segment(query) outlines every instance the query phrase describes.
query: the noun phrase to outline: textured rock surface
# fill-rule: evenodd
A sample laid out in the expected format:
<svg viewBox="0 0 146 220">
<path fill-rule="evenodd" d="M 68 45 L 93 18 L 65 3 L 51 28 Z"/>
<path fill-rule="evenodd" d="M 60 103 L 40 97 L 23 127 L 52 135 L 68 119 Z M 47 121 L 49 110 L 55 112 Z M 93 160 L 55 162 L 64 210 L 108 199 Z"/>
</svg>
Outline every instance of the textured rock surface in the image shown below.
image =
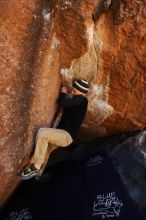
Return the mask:
<svg viewBox="0 0 146 220">
<path fill-rule="evenodd" d="M 121 177 L 131 196 L 136 202 L 138 204 L 139 208 L 146 218 L 146 165 L 146 131 L 145 134 L 141 133 L 137 136 L 130 137 L 126 139 L 117 146 L 111 150 L 110 148 L 109 152 L 110 156 L 111 156 L 116 167 Z M 139 140 L 143 138 L 143 141 Z"/>
<path fill-rule="evenodd" d="M 136 0 L 131 1 L 119 0 L 115 1 L 105 0 L 54 0 L 50 1 L 32 0 L 25 1 L 9 0 L 0 0 L 0 9 L 1 21 L 0 26 L 1 66 L 1 84 L 0 93 L 1 97 L 0 116 L 1 125 L 0 138 L 0 186 L 0 206 L 14 189 L 19 181 L 16 177 L 17 173 L 27 161 L 31 153 L 35 134 L 37 129 L 42 126 L 49 126 L 54 114 L 60 85 L 60 73 L 62 76 L 62 80 L 65 85 L 69 85 L 73 77 L 84 77 L 91 81 L 92 89 L 89 95 L 89 109 L 80 133 L 89 136 L 101 135 L 104 136 L 117 133 L 141 129 L 146 125 L 146 63 L 144 54 L 145 48 L 145 0 L 138 1 Z"/>
<path fill-rule="evenodd" d="M 25 163 L 32 150 L 32 146 L 34 135 L 40 126 L 48 126 L 53 116 L 56 105 L 56 101 L 58 94 L 60 81 L 58 71 L 59 73 L 59 67 L 57 47 L 53 46 L 56 42 L 55 34 L 52 33 L 53 23 L 44 18 L 43 9 L 42 1 L 29 0 L 31 1 L 0 1 L 1 19 L 1 54 L 2 58 L 1 65 L 1 108 L 1 137 L 0 141 L 1 145 L 0 150 L 0 186 L 0 204 L 2 204 L 4 200 L 16 186 L 19 181 L 16 177 L 23 163 Z"/>
</svg>

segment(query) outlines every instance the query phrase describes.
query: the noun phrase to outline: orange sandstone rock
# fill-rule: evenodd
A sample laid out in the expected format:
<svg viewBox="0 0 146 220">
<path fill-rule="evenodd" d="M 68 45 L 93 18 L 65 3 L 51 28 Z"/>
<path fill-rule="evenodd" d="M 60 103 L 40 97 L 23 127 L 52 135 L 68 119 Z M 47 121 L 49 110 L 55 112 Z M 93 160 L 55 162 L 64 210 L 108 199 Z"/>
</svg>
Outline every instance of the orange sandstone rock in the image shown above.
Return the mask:
<svg viewBox="0 0 146 220">
<path fill-rule="evenodd" d="M 1 0 L 0 5 L 1 25 L 0 23 L 1 67 L 1 84 L 0 93 L 1 97 L 0 116 L 1 121 L 0 140 L 0 186 L 0 206 L 4 203 L 19 182 L 17 174 L 27 162 L 33 150 L 35 134 L 38 128 L 44 126 L 49 126 L 54 114 L 60 86 L 60 73 L 63 84 L 71 86 L 71 81 L 73 77 L 84 77 L 91 81 L 91 91 L 88 96 L 89 102 L 89 106 L 87 114 L 80 133 L 88 136 L 105 136 L 113 134 L 141 129 L 146 126 L 146 76 L 145 72 L 146 68 L 145 51 L 145 0 L 139 1 L 134 0 L 132 1 L 119 0 L 115 1 L 103 0 L 50 0 L 46 1 L 36 0 L 21 1 L 11 0 Z"/>
</svg>

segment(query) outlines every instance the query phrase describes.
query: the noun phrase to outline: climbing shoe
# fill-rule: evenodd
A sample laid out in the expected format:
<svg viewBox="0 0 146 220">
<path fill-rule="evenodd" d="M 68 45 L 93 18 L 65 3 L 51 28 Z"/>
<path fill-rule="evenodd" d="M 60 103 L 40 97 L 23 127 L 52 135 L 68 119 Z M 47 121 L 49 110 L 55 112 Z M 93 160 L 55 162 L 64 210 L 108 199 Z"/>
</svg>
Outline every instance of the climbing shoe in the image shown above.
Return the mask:
<svg viewBox="0 0 146 220">
<path fill-rule="evenodd" d="M 30 165 L 25 168 L 24 169 L 19 176 L 21 178 L 19 179 L 26 180 L 27 180 L 37 176 L 40 176 L 39 170 L 36 168 L 35 167 L 32 163 L 31 165 Z"/>
</svg>

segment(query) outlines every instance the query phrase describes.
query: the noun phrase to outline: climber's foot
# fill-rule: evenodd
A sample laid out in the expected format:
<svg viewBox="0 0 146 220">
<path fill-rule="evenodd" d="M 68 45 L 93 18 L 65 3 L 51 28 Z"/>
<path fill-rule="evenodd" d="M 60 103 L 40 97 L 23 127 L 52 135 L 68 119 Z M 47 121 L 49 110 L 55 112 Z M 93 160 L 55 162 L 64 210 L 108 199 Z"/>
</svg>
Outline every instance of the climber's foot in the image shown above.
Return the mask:
<svg viewBox="0 0 146 220">
<path fill-rule="evenodd" d="M 40 176 L 39 170 L 32 164 L 30 165 L 25 168 L 24 169 L 19 176 L 20 178 L 20 179 L 24 180 L 28 180 L 34 177 L 39 176 Z"/>
</svg>

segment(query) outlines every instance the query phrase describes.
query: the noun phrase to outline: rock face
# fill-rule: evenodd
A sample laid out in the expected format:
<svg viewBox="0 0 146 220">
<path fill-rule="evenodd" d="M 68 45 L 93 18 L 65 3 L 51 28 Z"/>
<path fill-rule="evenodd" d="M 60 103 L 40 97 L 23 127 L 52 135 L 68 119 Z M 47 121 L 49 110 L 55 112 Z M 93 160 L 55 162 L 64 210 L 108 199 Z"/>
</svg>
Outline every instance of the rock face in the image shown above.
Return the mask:
<svg viewBox="0 0 146 220">
<path fill-rule="evenodd" d="M 1 110 L 0 119 L 1 123 L 0 140 L 0 186 L 0 204 L 1 206 L 15 188 L 19 181 L 16 176 L 28 159 L 32 152 L 35 134 L 38 128 L 44 126 L 49 126 L 54 114 L 56 107 L 56 103 L 59 92 L 61 78 L 64 85 L 71 86 L 71 80 L 75 77 L 83 77 L 91 81 L 91 91 L 88 96 L 89 102 L 89 106 L 87 114 L 80 133 L 88 136 L 104 136 L 123 132 L 127 132 L 143 128 L 146 124 L 146 74 L 145 76 L 146 63 L 144 55 L 145 51 L 145 0 L 138 1 L 136 0 L 131 1 L 119 0 L 115 1 L 105 0 L 52 0 L 48 1 L 36 0 L 21 1 L 13 0 L 1 0 L 0 4 L 1 24 L 0 28 L 1 62 L 1 86 L 0 90 L 1 100 Z"/>
<path fill-rule="evenodd" d="M 146 170 L 146 144 L 145 146 L 146 140 L 146 131 L 145 134 L 141 132 L 138 136 L 135 135 L 131 137 L 127 138 L 122 142 L 112 149 L 108 150 L 111 157 L 112 157 L 113 161 L 113 162 L 119 173 L 124 184 L 128 190 L 130 195 L 137 204 L 139 208 L 139 210 L 144 217 L 146 217 L 146 174 L 145 176 Z M 104 147 L 108 149 L 109 146 Z"/>
</svg>

